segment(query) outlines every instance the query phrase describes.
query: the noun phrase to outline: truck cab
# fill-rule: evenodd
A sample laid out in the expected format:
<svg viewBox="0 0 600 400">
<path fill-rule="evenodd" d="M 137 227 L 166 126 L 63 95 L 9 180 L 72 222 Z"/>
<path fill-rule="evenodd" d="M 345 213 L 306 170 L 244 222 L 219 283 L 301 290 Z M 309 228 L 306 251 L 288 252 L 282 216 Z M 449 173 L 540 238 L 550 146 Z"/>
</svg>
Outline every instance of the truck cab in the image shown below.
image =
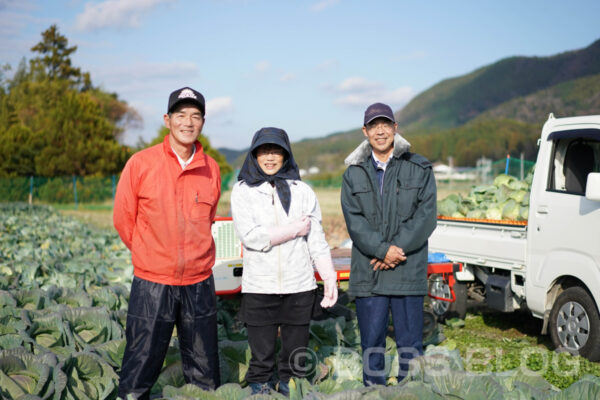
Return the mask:
<svg viewBox="0 0 600 400">
<path fill-rule="evenodd" d="M 595 361 L 600 360 L 600 200 L 600 116 L 555 118 L 551 113 L 538 140 L 539 149 L 530 191 L 528 220 L 513 224 L 506 221 L 438 220 L 438 226 L 430 238 L 429 247 L 431 251 L 443 252 L 453 261 L 463 263 L 464 271 L 456 275 L 457 280 L 468 284 L 471 298 L 485 302 L 489 307 L 507 312 L 526 307 L 536 317 L 544 320 L 542 333 L 550 333 L 553 343 L 557 348 L 581 355 Z"/>
<path fill-rule="evenodd" d="M 587 344 L 595 343 L 595 349 L 584 350 L 596 360 L 600 358 L 600 322 L 597 315 L 600 303 L 600 200 L 598 202 L 600 169 L 600 116 L 564 118 L 555 118 L 551 114 L 542 131 L 537 161 L 531 191 L 528 229 L 526 287 L 527 292 L 526 301 L 534 316 L 544 319 L 544 334 L 549 326 L 554 345 L 579 353 Z"/>
</svg>

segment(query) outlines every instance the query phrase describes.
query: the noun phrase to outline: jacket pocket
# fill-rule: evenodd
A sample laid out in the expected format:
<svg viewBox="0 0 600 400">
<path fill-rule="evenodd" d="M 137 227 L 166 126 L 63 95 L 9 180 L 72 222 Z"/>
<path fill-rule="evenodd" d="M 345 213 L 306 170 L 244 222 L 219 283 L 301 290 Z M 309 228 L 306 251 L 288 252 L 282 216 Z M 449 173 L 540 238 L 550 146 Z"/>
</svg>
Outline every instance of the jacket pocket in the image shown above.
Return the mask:
<svg viewBox="0 0 600 400">
<path fill-rule="evenodd" d="M 362 184 L 360 185 L 356 185 L 352 190 L 352 196 L 356 198 L 359 204 L 362 211 L 369 222 L 372 223 L 375 221 L 376 212 L 376 205 L 377 199 L 376 194 L 370 186 L 366 184 Z"/>
<path fill-rule="evenodd" d="M 414 179 L 397 180 L 397 208 L 400 218 L 404 220 L 410 218 L 415 211 L 417 206 L 419 193 L 424 185 L 423 179 Z"/>
<path fill-rule="evenodd" d="M 205 219 L 210 217 L 213 208 L 215 204 L 215 199 L 204 193 L 197 193 L 191 208 L 190 215 L 190 219 Z"/>
</svg>

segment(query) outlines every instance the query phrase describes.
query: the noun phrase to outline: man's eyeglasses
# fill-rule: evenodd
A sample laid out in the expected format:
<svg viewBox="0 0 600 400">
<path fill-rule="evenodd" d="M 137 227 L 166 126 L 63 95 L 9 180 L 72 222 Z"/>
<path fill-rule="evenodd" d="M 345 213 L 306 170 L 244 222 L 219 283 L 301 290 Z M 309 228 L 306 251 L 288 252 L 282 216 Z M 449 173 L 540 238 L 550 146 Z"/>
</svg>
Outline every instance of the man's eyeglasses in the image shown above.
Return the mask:
<svg viewBox="0 0 600 400">
<path fill-rule="evenodd" d="M 392 121 L 386 120 L 384 121 L 375 121 L 368 124 L 367 123 L 366 129 L 370 130 L 378 128 L 382 128 L 386 130 L 390 130 L 394 128 L 394 124 Z"/>
</svg>

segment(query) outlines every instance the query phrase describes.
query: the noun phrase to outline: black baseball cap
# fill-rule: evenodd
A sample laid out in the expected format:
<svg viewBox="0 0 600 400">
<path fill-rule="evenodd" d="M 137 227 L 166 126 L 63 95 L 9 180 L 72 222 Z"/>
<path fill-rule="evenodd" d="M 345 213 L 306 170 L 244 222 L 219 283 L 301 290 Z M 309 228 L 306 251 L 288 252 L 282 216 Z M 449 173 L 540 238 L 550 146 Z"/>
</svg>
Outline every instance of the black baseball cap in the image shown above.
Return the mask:
<svg viewBox="0 0 600 400">
<path fill-rule="evenodd" d="M 195 105 L 201 110 L 203 117 L 205 114 L 205 100 L 203 95 L 199 92 L 189 87 L 186 87 L 179 89 L 172 92 L 169 97 L 168 108 L 167 113 L 171 112 L 176 106 L 182 103 L 190 103 Z"/>
<path fill-rule="evenodd" d="M 367 108 L 365 112 L 364 119 L 364 127 L 370 122 L 376 118 L 382 117 L 386 118 L 395 123 L 394 115 L 392 109 L 388 105 L 381 103 L 374 103 Z"/>
</svg>

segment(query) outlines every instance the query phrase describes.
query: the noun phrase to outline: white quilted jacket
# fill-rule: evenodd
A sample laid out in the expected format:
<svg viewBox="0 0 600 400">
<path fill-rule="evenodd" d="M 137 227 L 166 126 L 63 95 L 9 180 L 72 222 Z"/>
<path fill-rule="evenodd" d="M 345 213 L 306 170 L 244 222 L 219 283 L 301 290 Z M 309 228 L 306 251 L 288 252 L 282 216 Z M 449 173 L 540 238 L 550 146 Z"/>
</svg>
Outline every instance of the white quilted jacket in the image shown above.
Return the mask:
<svg viewBox="0 0 600 400">
<path fill-rule="evenodd" d="M 321 224 L 321 213 L 318 201 L 312 189 L 300 180 L 288 180 L 291 192 L 291 201 L 289 215 L 286 214 L 280 202 L 275 188 L 266 182 L 258 186 L 251 187 L 241 181 L 236 183 L 231 194 L 231 209 L 235 230 L 243 245 L 243 263 L 242 292 L 247 293 L 278 294 L 295 293 L 314 289 L 316 285 L 312 260 L 331 255 Z M 283 225 L 299 218 L 304 215 L 310 216 L 311 226 L 309 235 L 285 242 L 275 246 L 270 246 L 269 227 Z"/>
</svg>

